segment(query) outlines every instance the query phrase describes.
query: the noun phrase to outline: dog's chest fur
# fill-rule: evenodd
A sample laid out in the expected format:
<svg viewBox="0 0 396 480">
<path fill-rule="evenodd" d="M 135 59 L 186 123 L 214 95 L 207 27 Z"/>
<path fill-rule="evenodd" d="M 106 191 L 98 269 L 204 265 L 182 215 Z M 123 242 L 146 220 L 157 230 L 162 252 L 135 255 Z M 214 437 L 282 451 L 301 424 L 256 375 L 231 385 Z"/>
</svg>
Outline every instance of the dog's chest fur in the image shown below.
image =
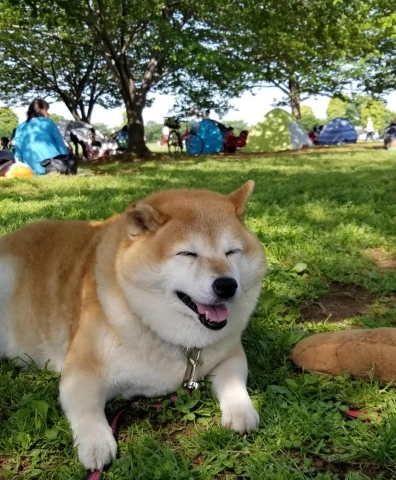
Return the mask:
<svg viewBox="0 0 396 480">
<path fill-rule="evenodd" d="M 120 394 L 125 398 L 130 398 L 134 396 L 145 396 L 150 397 L 167 394 L 176 390 L 182 385 L 188 360 L 186 349 L 176 345 L 171 345 L 157 337 L 154 333 L 147 330 L 144 334 L 140 333 L 140 342 L 134 342 L 133 348 L 125 341 L 115 341 L 113 336 L 103 340 L 102 351 L 107 352 L 103 357 L 105 368 L 104 375 L 107 379 L 108 384 L 113 386 L 111 396 Z M 227 354 L 227 344 L 232 341 L 224 339 L 221 345 L 205 348 L 201 352 L 201 362 L 197 369 L 196 379 L 199 380 L 209 373 Z M 151 336 L 150 340 L 145 336 Z"/>
<path fill-rule="evenodd" d="M 180 348 L 175 346 L 173 352 L 157 351 L 140 353 L 140 355 L 136 355 L 137 352 L 132 352 L 125 350 L 121 357 L 113 361 L 108 369 L 108 374 L 117 384 L 117 393 L 122 395 L 125 399 L 135 396 L 145 396 L 149 397 L 169 393 L 175 390 L 182 385 L 187 359 Z"/>
</svg>

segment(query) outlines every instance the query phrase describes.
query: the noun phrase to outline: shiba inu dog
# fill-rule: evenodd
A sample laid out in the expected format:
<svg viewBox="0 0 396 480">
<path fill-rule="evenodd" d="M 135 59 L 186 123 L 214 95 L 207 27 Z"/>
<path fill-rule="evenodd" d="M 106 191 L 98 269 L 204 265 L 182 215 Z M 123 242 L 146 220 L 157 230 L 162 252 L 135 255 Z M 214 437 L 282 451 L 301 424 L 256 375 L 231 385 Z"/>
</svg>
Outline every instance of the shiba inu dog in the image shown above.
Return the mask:
<svg viewBox="0 0 396 480">
<path fill-rule="evenodd" d="M 220 403 L 223 425 L 242 434 L 258 427 L 259 419 L 246 390 L 247 364 L 241 341 L 241 335 L 257 302 L 266 265 L 262 245 L 243 223 L 245 207 L 254 187 L 254 181 L 250 181 L 228 196 L 205 190 L 172 190 L 160 192 L 130 205 L 125 212 L 102 222 L 70 221 L 42 221 L 30 224 L 0 239 L 0 356 L 30 360 L 61 372 L 60 401 L 73 431 L 80 461 L 90 470 L 100 469 L 116 456 L 116 443 L 104 414 L 105 402 L 120 394 L 126 398 L 137 396 L 158 396 L 175 391 L 182 383 L 186 366 L 185 348 L 202 348 L 199 376 L 209 376 L 213 390 Z"/>
</svg>

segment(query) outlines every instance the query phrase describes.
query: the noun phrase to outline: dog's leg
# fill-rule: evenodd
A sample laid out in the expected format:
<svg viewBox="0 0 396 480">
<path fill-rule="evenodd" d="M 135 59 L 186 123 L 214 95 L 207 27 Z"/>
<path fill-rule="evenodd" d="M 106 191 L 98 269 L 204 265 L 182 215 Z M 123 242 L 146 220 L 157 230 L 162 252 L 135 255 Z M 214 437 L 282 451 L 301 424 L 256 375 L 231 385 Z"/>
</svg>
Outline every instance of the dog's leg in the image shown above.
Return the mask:
<svg viewBox="0 0 396 480">
<path fill-rule="evenodd" d="M 246 388 L 247 374 L 247 364 L 246 357 L 241 344 L 239 344 L 228 358 L 213 369 L 209 376 L 212 383 L 212 388 L 219 401 L 222 414 L 222 425 L 228 428 L 232 429 L 241 434 L 248 433 L 257 428 L 259 424 L 259 416 L 252 404 Z"/>
<path fill-rule="evenodd" d="M 116 457 L 117 445 L 104 413 L 104 409 L 108 394 L 108 390 L 99 377 L 82 369 L 73 368 L 66 368 L 63 372 L 60 387 L 60 400 L 66 415 L 70 422 L 78 449 L 79 460 L 90 470 L 101 469 Z"/>
</svg>

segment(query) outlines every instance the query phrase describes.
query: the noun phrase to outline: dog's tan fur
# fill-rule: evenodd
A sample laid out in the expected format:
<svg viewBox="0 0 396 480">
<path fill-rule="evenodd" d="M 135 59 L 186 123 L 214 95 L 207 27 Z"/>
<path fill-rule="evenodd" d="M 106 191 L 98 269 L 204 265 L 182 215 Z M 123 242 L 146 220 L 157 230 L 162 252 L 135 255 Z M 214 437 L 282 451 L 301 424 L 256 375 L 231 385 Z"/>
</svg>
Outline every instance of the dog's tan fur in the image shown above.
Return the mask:
<svg viewBox="0 0 396 480">
<path fill-rule="evenodd" d="M 64 221 L 44 221 L 30 224 L 0 239 L 0 355 L 12 358 L 30 358 L 43 367 L 48 360 L 50 368 L 63 372 L 60 391 L 62 405 L 71 423 L 78 447 L 80 460 L 90 469 L 101 468 L 115 456 L 116 446 L 103 412 L 105 401 L 116 395 L 160 395 L 175 390 L 182 382 L 185 366 L 184 347 L 202 347 L 202 375 L 210 375 L 223 415 L 223 424 L 242 433 L 257 427 L 258 419 L 246 391 L 246 359 L 239 339 L 257 300 L 265 267 L 263 251 L 258 241 L 243 225 L 245 206 L 254 186 L 251 181 L 229 196 L 201 190 L 170 190 L 153 195 L 128 207 L 124 213 L 102 222 Z M 234 297 L 226 301 L 229 310 L 228 325 L 219 331 L 210 330 L 201 324 L 196 315 L 177 298 L 174 290 L 183 290 L 197 302 L 210 305 L 212 282 L 219 277 L 237 278 L 238 290 Z M 184 250 L 197 252 L 196 258 L 183 254 Z"/>
</svg>

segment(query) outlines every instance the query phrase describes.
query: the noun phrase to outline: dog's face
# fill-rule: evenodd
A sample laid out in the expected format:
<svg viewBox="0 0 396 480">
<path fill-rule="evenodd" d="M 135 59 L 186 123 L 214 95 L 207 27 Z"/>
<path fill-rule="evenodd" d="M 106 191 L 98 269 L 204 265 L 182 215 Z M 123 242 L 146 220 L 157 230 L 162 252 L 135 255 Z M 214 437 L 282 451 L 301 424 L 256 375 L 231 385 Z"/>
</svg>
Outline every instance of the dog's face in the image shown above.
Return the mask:
<svg viewBox="0 0 396 480">
<path fill-rule="evenodd" d="M 214 343 L 233 332 L 239 334 L 245 326 L 256 303 L 265 269 L 264 255 L 261 245 L 242 223 L 244 209 L 253 187 L 253 182 L 249 182 L 229 197 L 206 191 L 183 190 L 163 192 L 131 206 L 126 213 L 127 235 L 117 262 L 117 273 L 123 291 L 133 311 L 141 317 L 142 321 L 162 338 L 172 343 L 189 347 L 203 347 Z"/>
</svg>

